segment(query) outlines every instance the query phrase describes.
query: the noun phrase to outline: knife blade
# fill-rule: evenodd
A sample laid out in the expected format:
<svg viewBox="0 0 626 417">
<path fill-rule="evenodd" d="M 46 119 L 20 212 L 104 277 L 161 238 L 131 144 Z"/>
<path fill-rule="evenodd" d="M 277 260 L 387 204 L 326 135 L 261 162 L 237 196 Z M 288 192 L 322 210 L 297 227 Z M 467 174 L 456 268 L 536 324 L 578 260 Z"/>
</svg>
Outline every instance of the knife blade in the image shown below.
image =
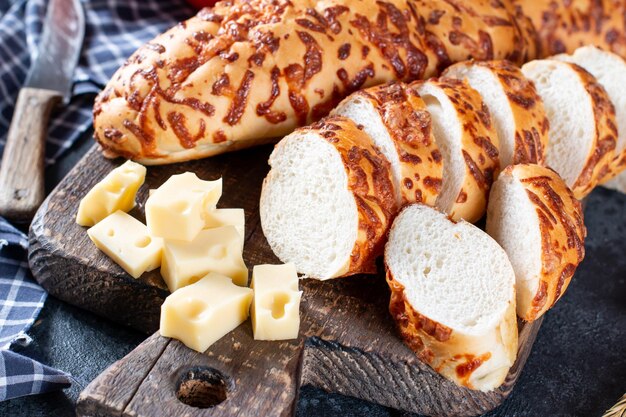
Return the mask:
<svg viewBox="0 0 626 417">
<path fill-rule="evenodd" d="M 40 42 L 23 86 L 18 95 L 0 167 L 0 215 L 18 221 L 29 220 L 44 199 L 44 181 L 43 176 L 45 143 L 49 116 L 54 105 L 60 101 L 67 103 L 70 98 L 73 74 L 78 61 L 84 37 L 85 27 L 84 13 L 79 0 L 51 0 L 48 4 Z"/>
<path fill-rule="evenodd" d="M 60 92 L 65 100 L 69 100 L 71 90 L 73 73 L 78 61 L 84 37 L 85 27 L 83 10 L 79 0 L 52 0 L 49 4 L 45 19 L 40 43 L 32 64 L 27 75 L 24 87 L 55 90 Z"/>
</svg>

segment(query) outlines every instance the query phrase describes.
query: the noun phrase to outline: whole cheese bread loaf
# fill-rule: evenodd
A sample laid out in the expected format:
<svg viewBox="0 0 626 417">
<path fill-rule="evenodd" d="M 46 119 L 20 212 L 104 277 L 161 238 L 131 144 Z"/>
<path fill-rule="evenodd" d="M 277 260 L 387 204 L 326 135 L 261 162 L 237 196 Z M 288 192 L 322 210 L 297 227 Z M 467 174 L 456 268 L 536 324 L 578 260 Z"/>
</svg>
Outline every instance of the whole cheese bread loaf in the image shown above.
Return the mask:
<svg viewBox="0 0 626 417">
<path fill-rule="evenodd" d="M 280 142 L 271 154 L 269 162 L 271 169 L 264 181 L 260 201 L 260 218 L 263 231 L 273 251 L 283 262 L 295 264 L 298 272 L 313 278 L 326 279 L 361 273 L 372 273 L 376 271 L 375 260 L 382 252 L 388 230 L 397 209 L 390 164 L 363 130 L 349 119 L 334 115 L 306 128 L 298 129 Z"/>
<path fill-rule="evenodd" d="M 517 304 L 517 313 L 523 320 L 532 321 L 538 318 L 556 303 L 565 291 L 578 265 L 584 257 L 584 239 L 586 235 L 581 204 L 557 173 L 550 169 L 533 164 L 510 165 L 500 174 L 491 191 L 487 213 L 486 230 L 506 251 L 516 275 Z"/>
<path fill-rule="evenodd" d="M 414 80 L 432 76 L 452 63 L 467 59 L 508 59 L 520 63 L 535 56 L 527 20 L 507 1 L 480 0 L 469 2 L 437 0 L 321 0 L 234 0 L 221 2 L 212 9 L 203 9 L 198 15 L 160 35 L 133 54 L 96 99 L 94 110 L 95 137 L 108 157 L 122 156 L 148 164 L 161 164 L 200 158 L 271 141 L 329 113 L 340 100 L 357 89 L 392 80 Z"/>
</svg>

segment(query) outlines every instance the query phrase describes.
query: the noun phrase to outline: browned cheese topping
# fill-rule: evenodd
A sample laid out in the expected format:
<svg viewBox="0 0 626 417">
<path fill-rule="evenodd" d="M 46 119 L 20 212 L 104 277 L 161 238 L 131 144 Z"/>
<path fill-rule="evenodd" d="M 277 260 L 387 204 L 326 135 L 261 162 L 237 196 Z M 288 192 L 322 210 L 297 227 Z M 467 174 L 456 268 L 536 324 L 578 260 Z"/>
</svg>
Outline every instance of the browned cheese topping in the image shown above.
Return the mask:
<svg viewBox="0 0 626 417">
<path fill-rule="evenodd" d="M 528 165 L 509 166 L 506 171 L 513 171 L 526 189 L 527 194 L 537 209 L 540 226 L 542 246 L 542 275 L 547 279 L 541 281 L 537 292 L 532 302 L 534 315 L 551 307 L 562 295 L 570 281 L 578 264 L 583 260 L 585 254 L 584 241 L 586 234 L 586 229 L 583 222 L 583 211 L 580 203 L 555 172 L 546 167 L 547 175 L 532 175 Z"/>
<path fill-rule="evenodd" d="M 348 188 L 352 191 L 358 210 L 358 229 L 357 241 L 352 251 L 348 275 L 354 271 L 375 270 L 374 259 L 382 253 L 388 230 L 394 215 L 398 212 L 391 176 L 390 164 L 377 148 L 372 145 L 366 133 L 348 119 L 340 116 L 331 116 L 305 129 L 315 131 L 323 137 L 337 149 L 343 161 L 348 179 Z"/>
<path fill-rule="evenodd" d="M 373 106 L 378 112 L 396 148 L 401 166 L 401 172 L 403 177 L 401 181 L 403 203 L 416 202 L 434 205 L 441 188 L 442 178 L 442 156 L 434 140 L 432 132 L 431 118 L 422 99 L 414 88 L 410 88 L 403 83 L 393 83 L 364 90 L 357 93 L 372 102 Z"/>
<path fill-rule="evenodd" d="M 512 0 L 516 7 L 529 17 L 536 29 L 536 36 L 539 48 L 539 56 L 545 57 L 560 53 L 571 52 L 581 46 L 594 44 L 608 49 L 626 58 L 626 3 L 621 0 Z"/>
</svg>

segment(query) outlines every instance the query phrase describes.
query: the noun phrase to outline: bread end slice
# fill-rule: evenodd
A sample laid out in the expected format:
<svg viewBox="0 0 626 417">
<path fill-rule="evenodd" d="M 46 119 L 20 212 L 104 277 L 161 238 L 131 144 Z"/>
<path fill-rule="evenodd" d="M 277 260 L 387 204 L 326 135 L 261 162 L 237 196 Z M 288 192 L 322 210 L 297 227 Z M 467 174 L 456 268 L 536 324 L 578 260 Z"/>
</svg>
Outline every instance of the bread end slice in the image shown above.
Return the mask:
<svg viewBox="0 0 626 417">
<path fill-rule="evenodd" d="M 559 175 L 551 169 L 533 164 L 522 164 L 506 167 L 492 187 L 487 214 L 486 230 L 504 249 L 508 255 L 516 275 L 517 305 L 517 315 L 525 321 L 533 321 L 540 317 L 557 302 L 566 289 L 578 265 L 584 257 L 584 240 L 586 233 L 581 205 Z"/>
<path fill-rule="evenodd" d="M 506 254 L 493 239 L 476 227 L 464 221 L 456 223 L 436 210 L 423 205 L 411 205 L 402 210 L 393 224 L 385 250 L 386 277 L 391 290 L 390 311 L 405 342 L 425 362 L 442 375 L 460 385 L 473 389 L 489 391 L 501 385 L 515 360 L 518 346 L 518 339 L 515 304 L 514 273 Z"/>
</svg>

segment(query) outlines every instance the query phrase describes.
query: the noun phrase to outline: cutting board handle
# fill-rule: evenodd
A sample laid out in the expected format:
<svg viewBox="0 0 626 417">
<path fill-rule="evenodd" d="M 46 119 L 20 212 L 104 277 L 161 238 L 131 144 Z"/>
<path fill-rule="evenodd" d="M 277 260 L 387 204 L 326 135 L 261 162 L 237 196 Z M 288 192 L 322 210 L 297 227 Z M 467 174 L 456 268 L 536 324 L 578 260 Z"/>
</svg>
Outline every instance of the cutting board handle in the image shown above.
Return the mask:
<svg viewBox="0 0 626 417">
<path fill-rule="evenodd" d="M 43 172 L 44 164 L 45 140 L 47 136 L 47 129 L 50 113 L 55 104 L 61 99 L 61 95 L 56 91 L 25 87 L 20 90 L 8 134 L 0 168 L 0 215 L 13 220 L 24 221 L 30 220 L 45 197 Z"/>
</svg>

